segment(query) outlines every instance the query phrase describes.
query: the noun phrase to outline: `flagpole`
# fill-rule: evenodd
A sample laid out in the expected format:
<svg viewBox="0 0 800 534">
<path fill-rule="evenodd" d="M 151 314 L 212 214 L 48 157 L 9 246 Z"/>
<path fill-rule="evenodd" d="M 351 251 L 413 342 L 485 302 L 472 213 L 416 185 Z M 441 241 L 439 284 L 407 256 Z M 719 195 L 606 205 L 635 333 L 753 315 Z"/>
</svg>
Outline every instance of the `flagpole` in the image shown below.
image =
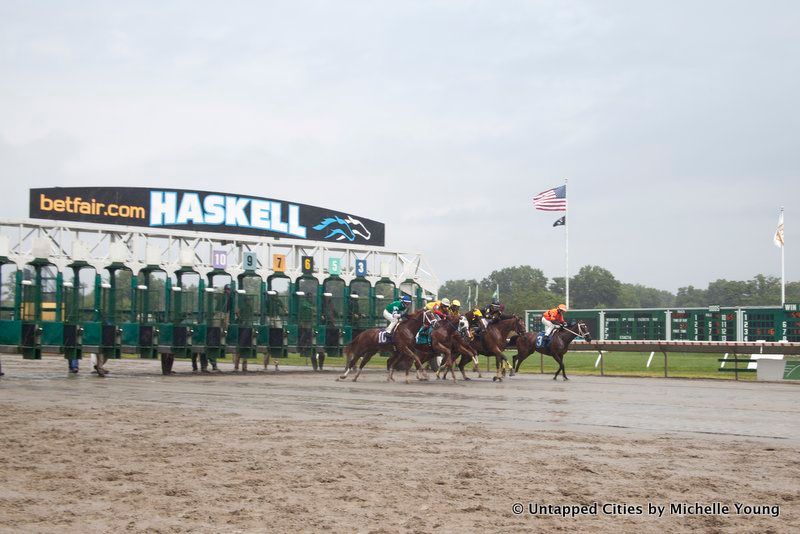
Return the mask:
<svg viewBox="0 0 800 534">
<path fill-rule="evenodd" d="M 565 270 L 566 268 L 565 277 L 565 303 L 568 309 L 570 303 L 569 294 L 569 266 L 568 243 L 568 228 L 569 224 L 568 209 L 568 191 L 565 190 L 566 203 L 565 212 Z M 565 189 L 568 181 L 565 177 Z"/>
<path fill-rule="evenodd" d="M 785 239 L 781 247 L 781 306 L 784 307 L 785 303 Z M 785 224 L 784 217 L 784 208 L 782 205 L 781 210 L 780 219 L 782 224 Z"/>
</svg>

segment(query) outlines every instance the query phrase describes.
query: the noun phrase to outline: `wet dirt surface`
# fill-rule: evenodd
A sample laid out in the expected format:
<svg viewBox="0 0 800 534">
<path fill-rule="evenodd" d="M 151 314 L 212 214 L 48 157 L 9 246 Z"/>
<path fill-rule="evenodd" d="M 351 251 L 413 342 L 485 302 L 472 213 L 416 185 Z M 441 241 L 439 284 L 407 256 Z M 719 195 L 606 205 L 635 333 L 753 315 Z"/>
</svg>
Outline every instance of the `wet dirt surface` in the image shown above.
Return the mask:
<svg viewBox="0 0 800 534">
<path fill-rule="evenodd" d="M 162 377 L 158 361 L 116 360 L 105 365 L 111 372 L 104 380 L 90 373 L 87 359 L 79 375 L 69 375 L 61 358 L 27 361 L 4 355 L 0 392 L 0 447 L 0 522 L 12 531 L 70 530 L 233 531 L 513 531 L 537 527 L 634 531 L 656 526 L 667 531 L 731 529 L 789 531 L 797 528 L 798 474 L 795 449 L 800 441 L 800 388 L 797 384 L 576 376 L 567 382 L 553 381 L 549 375 L 519 375 L 496 384 L 489 375 L 468 381 L 387 382 L 382 371 L 367 370 L 357 382 L 337 380 L 341 366 L 318 374 L 303 368 L 235 373 L 222 363 L 222 374 L 192 374 L 188 362 L 176 362 L 177 375 Z M 547 504 L 601 504 L 601 511 L 581 516 L 512 514 L 513 502 Z M 722 502 L 731 506 L 731 514 L 646 514 L 648 503 Z M 734 502 L 779 506 L 780 516 L 732 513 Z M 602 513 L 602 504 L 623 502 L 643 507 L 643 514 Z"/>
</svg>

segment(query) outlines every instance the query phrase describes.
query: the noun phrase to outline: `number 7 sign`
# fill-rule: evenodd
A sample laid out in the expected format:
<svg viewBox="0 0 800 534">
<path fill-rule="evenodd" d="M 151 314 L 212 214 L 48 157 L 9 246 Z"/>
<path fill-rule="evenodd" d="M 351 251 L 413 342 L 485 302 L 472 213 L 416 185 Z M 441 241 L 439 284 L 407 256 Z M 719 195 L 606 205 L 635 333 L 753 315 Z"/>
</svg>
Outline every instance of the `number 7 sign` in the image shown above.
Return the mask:
<svg viewBox="0 0 800 534">
<path fill-rule="evenodd" d="M 283 254 L 273 254 L 272 259 L 272 270 L 275 272 L 285 272 L 286 268 L 286 256 Z"/>
</svg>

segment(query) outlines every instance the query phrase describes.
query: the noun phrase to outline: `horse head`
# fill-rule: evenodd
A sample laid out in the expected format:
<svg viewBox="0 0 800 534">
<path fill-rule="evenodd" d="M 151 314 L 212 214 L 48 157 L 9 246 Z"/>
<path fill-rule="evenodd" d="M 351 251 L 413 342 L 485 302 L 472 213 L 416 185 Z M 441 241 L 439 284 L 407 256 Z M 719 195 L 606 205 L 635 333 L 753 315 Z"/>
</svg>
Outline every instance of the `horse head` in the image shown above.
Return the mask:
<svg viewBox="0 0 800 534">
<path fill-rule="evenodd" d="M 585 341 L 590 342 L 592 341 L 590 332 L 584 321 L 577 321 L 577 332 Z"/>
<path fill-rule="evenodd" d="M 371 232 L 360 221 L 349 216 L 343 219 L 337 216 L 326 218 L 312 228 L 319 231 L 326 230 L 329 232 L 323 239 L 335 237 L 337 241 L 346 240 L 351 242 L 355 241 L 356 236 L 361 236 L 365 240 L 369 240 L 371 236 Z"/>
<path fill-rule="evenodd" d="M 515 315 L 514 316 L 515 320 L 516 319 L 514 327 L 517 334 L 523 336 L 526 332 L 525 327 L 523 319 Z"/>
</svg>

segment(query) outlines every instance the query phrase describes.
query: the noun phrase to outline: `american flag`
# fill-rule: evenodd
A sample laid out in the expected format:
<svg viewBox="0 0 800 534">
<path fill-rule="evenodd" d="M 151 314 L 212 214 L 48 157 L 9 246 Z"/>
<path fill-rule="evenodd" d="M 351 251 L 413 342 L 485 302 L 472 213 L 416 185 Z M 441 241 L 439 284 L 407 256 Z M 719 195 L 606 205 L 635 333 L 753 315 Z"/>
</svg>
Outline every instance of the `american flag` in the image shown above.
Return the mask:
<svg viewBox="0 0 800 534">
<path fill-rule="evenodd" d="M 563 185 L 540 193 L 533 198 L 533 202 L 536 209 L 546 211 L 566 211 L 567 206 L 566 191 L 566 185 Z"/>
</svg>

